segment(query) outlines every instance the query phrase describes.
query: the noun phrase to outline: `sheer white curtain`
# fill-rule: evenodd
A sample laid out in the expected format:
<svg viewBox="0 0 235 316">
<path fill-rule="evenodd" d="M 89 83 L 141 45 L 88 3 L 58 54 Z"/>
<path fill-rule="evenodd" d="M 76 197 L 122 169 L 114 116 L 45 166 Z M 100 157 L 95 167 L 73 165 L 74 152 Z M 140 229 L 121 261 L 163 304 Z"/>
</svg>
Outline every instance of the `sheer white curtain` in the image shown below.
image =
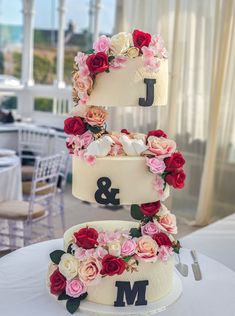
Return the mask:
<svg viewBox="0 0 235 316">
<path fill-rule="evenodd" d="M 141 131 L 146 131 L 151 128 L 159 127 L 166 130 L 170 136 L 176 139 L 180 149 L 184 152 L 187 159 L 186 171 L 188 176 L 185 190 L 174 192 L 171 207 L 189 219 L 195 218 L 195 225 L 206 225 L 215 217 L 224 216 L 234 211 L 235 199 L 234 189 L 235 185 L 235 129 L 234 125 L 235 81 L 235 0 L 189 0 L 118 0 L 118 11 L 115 31 L 125 30 L 130 31 L 137 28 L 153 33 L 159 32 L 165 40 L 169 53 L 169 61 L 170 65 L 169 74 L 170 86 L 168 103 L 167 107 L 144 109 L 116 109 L 112 111 L 110 120 L 113 128 L 119 129 L 123 127 Z"/>
</svg>

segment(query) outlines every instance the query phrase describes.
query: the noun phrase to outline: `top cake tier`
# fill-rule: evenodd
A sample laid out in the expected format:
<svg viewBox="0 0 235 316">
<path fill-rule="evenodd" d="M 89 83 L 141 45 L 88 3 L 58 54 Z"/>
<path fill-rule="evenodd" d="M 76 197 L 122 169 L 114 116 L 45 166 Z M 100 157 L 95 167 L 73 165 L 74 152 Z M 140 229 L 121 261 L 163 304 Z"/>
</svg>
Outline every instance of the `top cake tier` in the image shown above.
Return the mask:
<svg viewBox="0 0 235 316">
<path fill-rule="evenodd" d="M 138 30 L 135 30 L 132 34 L 124 32 L 119 33 L 110 38 L 104 35 L 100 36 L 94 44 L 92 49 L 84 53 L 79 52 L 75 58 L 73 78 L 73 99 L 76 105 L 115 106 L 140 106 L 144 107 L 165 105 L 167 103 L 168 85 L 168 66 L 167 53 L 162 38 L 158 35 L 151 35 Z"/>
</svg>

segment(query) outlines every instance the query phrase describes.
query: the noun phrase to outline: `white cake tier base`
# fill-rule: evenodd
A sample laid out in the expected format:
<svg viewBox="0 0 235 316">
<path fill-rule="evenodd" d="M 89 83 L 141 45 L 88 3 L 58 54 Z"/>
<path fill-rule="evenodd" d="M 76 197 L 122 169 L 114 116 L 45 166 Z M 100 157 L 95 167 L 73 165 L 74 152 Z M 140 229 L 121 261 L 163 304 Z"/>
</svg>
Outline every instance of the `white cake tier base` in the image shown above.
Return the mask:
<svg viewBox="0 0 235 316">
<path fill-rule="evenodd" d="M 181 295 L 182 291 L 182 282 L 177 274 L 175 272 L 173 282 L 173 288 L 170 293 L 161 299 L 156 302 L 151 303 L 147 304 L 149 305 L 139 306 L 115 307 L 111 306 L 93 303 L 86 301 L 82 301 L 79 310 L 89 315 L 96 316 L 113 316 L 120 315 L 131 316 L 156 315 L 156 314 L 166 310 L 167 308 L 178 300 Z"/>
</svg>

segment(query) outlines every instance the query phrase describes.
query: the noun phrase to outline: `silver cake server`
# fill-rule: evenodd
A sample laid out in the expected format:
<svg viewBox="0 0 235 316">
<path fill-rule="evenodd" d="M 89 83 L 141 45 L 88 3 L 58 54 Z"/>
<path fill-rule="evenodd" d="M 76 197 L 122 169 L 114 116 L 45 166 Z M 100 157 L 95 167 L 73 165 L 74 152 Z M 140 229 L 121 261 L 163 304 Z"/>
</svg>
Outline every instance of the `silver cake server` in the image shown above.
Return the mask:
<svg viewBox="0 0 235 316">
<path fill-rule="evenodd" d="M 192 269 L 194 274 L 194 277 L 196 281 L 202 280 L 202 275 L 201 270 L 199 264 L 197 255 L 196 250 L 191 250 L 191 252 L 190 252 L 194 262 L 192 265 Z"/>
<path fill-rule="evenodd" d="M 188 275 L 188 265 L 182 263 L 181 260 L 180 256 L 178 253 L 178 258 L 179 262 L 175 265 L 176 268 L 182 276 L 187 277 Z"/>
</svg>

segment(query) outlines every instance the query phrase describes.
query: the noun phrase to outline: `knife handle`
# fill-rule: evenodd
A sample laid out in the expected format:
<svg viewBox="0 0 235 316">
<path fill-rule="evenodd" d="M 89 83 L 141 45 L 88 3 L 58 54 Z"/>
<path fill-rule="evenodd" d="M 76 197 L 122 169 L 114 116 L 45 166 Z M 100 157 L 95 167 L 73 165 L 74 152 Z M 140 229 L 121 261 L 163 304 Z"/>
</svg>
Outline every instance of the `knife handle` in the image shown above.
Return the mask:
<svg viewBox="0 0 235 316">
<path fill-rule="evenodd" d="M 196 250 L 191 250 L 191 255 L 195 263 L 199 262 L 198 261 Z"/>
</svg>

